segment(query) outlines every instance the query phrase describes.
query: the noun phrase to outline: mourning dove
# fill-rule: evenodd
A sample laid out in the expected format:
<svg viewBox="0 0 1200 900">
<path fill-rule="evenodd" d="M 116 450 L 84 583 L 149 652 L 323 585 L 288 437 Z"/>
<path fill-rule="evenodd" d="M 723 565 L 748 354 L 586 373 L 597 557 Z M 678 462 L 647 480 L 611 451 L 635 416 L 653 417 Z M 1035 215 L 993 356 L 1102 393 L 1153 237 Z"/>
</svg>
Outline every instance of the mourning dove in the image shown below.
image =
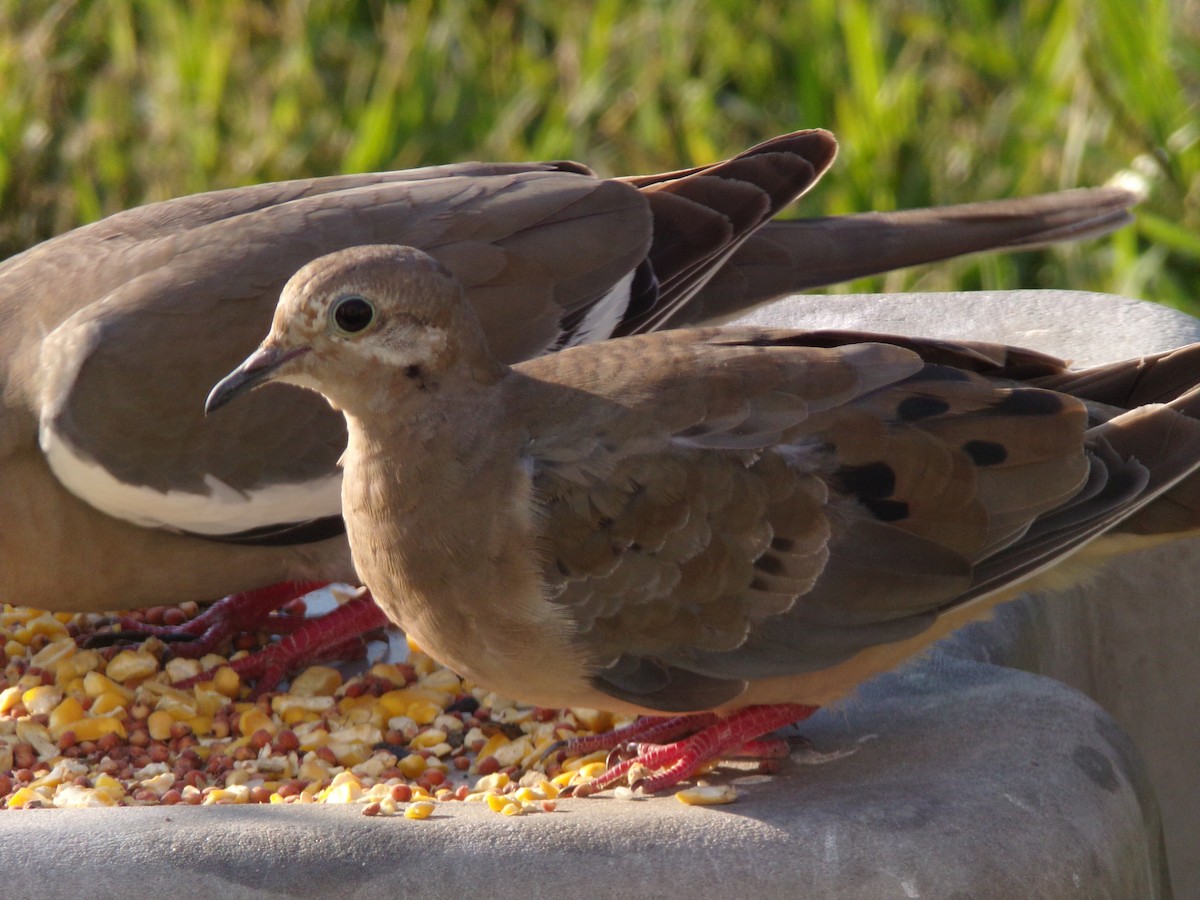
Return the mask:
<svg viewBox="0 0 1200 900">
<path fill-rule="evenodd" d="M 7 261 L 0 269 L 6 402 L 0 420 L 0 517 L 11 525 L 0 538 L 0 598 L 63 610 L 105 610 L 216 597 L 277 582 L 354 579 L 338 514 L 339 475 L 334 463 L 345 441 L 342 422 L 318 399 L 286 387 L 262 393 L 226 416 L 206 422 L 198 411 L 208 386 L 248 352 L 265 329 L 283 282 L 307 261 L 342 247 L 382 241 L 418 244 L 457 275 L 499 358 L 512 362 L 558 348 L 657 327 L 701 314 L 723 315 L 800 287 L 981 249 L 1102 233 L 1127 221 L 1132 194 L 1111 188 L 967 207 L 794 223 L 767 223 L 778 210 L 808 189 L 833 161 L 834 138 L 818 129 L 779 137 L 715 166 L 634 179 L 599 179 L 577 164 L 470 164 L 266 185 L 189 197 L 132 210 L 58 237 Z"/>
<path fill-rule="evenodd" d="M 259 348 L 211 391 L 209 411 L 265 381 L 281 381 L 320 392 L 349 425 L 341 501 L 356 570 L 386 613 L 428 652 L 477 684 L 530 703 L 646 714 L 711 713 L 720 718 L 693 737 L 640 755 L 640 765 L 664 770 L 642 780 L 647 791 L 671 785 L 707 760 L 846 695 L 1038 579 L 1060 575 L 1068 557 L 1169 538 L 1150 501 L 1188 500 L 1190 476 L 1200 465 L 1199 347 L 1079 373 L 1032 350 L 840 332 L 796 332 L 740 328 L 667 331 L 580 347 L 509 367 L 498 360 L 455 279 L 430 256 L 411 248 L 373 245 L 336 253 L 305 266 L 285 287 L 269 333 Z M 1170 530 L 1197 523 L 1168 516 Z M 1127 409 L 1092 399 L 1124 397 Z"/>
</svg>

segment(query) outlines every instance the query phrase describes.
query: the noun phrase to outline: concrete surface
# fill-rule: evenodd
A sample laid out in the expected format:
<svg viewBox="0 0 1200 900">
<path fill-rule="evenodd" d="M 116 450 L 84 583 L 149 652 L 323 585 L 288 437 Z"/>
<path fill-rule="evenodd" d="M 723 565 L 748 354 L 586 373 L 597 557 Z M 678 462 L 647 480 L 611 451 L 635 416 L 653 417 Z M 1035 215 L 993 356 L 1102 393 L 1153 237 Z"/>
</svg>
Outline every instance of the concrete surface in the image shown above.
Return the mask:
<svg viewBox="0 0 1200 900">
<path fill-rule="evenodd" d="M 775 779 L 740 785 L 735 805 L 689 809 L 670 797 L 634 802 L 599 799 L 565 801 L 555 813 L 509 819 L 472 805 L 453 804 L 434 819 L 365 818 L 360 807 L 232 807 L 31 811 L 0 814 L 1 896 L 243 897 L 512 896 L 647 897 L 673 892 L 695 897 L 1143 898 L 1171 896 L 1166 854 L 1170 852 L 1177 896 L 1200 897 L 1200 767 L 1197 763 L 1197 616 L 1193 584 L 1200 569 L 1200 545 L 1193 542 L 1126 559 L 1062 598 L 1025 597 L 941 643 L 929 657 L 869 684 L 852 701 L 817 714 L 801 730 L 811 741 Z M 794 298 L 766 313 L 795 326 L 869 329 L 1018 342 L 1092 363 L 1200 340 L 1200 323 L 1172 311 L 1114 297 L 1054 292 L 1011 293 Z M 1166 809 L 1164 833 L 1155 794 Z M 1101 706 L 1062 681 L 1092 693 Z"/>
<path fill-rule="evenodd" d="M 1158 815 L 1135 749 L 1111 719 L 1086 697 L 1052 680 L 969 658 L 972 648 L 1008 645 L 1026 622 L 1009 615 L 986 639 L 957 639 L 921 664 L 876 681 L 846 708 L 821 712 L 802 728 L 815 749 L 797 750 L 785 772 L 770 781 L 741 785 L 738 802 L 724 807 L 685 807 L 669 796 L 648 801 L 568 800 L 553 813 L 507 819 L 476 804 L 443 804 L 444 814 L 425 821 L 363 817 L 360 807 L 210 807 L 30 811 L 0 816 L 4 897 L 88 896 L 265 898 L 270 897 L 651 897 L 679 891 L 689 898 L 770 897 L 789 898 L 1147 898 L 1163 896 L 1164 869 Z"/>
</svg>

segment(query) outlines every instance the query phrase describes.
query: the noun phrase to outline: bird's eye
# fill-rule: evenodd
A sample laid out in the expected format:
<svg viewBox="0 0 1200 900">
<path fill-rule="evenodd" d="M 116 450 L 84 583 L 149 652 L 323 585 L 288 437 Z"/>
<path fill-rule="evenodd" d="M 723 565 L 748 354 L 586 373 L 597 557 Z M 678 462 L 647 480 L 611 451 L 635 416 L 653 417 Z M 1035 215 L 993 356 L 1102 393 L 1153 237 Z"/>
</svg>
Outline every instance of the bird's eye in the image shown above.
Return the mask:
<svg viewBox="0 0 1200 900">
<path fill-rule="evenodd" d="M 332 310 L 333 321 L 340 330 L 347 333 L 357 333 L 368 327 L 373 321 L 375 313 L 372 304 L 360 295 L 351 295 L 338 300 Z"/>
</svg>

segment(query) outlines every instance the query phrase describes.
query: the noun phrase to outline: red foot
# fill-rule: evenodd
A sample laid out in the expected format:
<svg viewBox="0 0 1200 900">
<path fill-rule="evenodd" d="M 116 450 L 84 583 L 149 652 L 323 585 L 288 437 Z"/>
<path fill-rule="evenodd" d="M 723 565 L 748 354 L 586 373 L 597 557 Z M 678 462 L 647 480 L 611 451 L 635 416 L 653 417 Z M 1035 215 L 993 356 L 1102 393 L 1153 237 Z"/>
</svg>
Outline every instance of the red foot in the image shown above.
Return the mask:
<svg viewBox="0 0 1200 900">
<path fill-rule="evenodd" d="M 93 642 L 120 640 L 140 640 L 153 635 L 170 644 L 172 653 L 176 657 L 198 658 L 219 648 L 222 643 L 240 632 L 257 630 L 290 631 L 304 620 L 298 617 L 272 616 L 273 612 L 290 602 L 325 586 L 328 582 L 286 582 L 228 596 L 213 604 L 193 619 L 178 626 L 154 626 L 128 617 L 116 620 L 123 630 L 95 635 Z"/>
<path fill-rule="evenodd" d="M 636 756 L 616 764 L 592 781 L 575 789 L 574 795 L 581 797 L 596 793 L 620 781 L 635 766 L 654 773 L 637 778 L 631 786 L 647 794 L 668 788 L 689 777 L 709 761 L 732 755 L 779 755 L 778 742 L 754 740 L 780 727 L 807 718 L 818 708 L 794 703 L 746 707 L 684 739 L 670 744 L 638 744 Z"/>
<path fill-rule="evenodd" d="M 660 742 L 692 733 L 717 721 L 718 717 L 713 713 L 669 717 L 643 716 L 624 727 L 557 742 L 550 747 L 542 756 L 543 761 L 554 754 L 561 760 L 569 757 L 585 755 L 601 749 L 613 749 L 625 746 L 635 740 L 650 743 Z"/>
<path fill-rule="evenodd" d="M 386 626 L 390 623 L 368 593 L 364 593 L 325 615 L 303 620 L 301 625 L 277 643 L 260 651 L 230 662 L 230 666 L 246 681 L 254 680 L 256 695 L 273 690 L 290 671 L 321 660 L 352 657 L 357 649 L 361 651 L 361 637 L 366 633 Z M 176 687 L 188 687 L 213 676 L 210 671 L 178 683 Z"/>
</svg>

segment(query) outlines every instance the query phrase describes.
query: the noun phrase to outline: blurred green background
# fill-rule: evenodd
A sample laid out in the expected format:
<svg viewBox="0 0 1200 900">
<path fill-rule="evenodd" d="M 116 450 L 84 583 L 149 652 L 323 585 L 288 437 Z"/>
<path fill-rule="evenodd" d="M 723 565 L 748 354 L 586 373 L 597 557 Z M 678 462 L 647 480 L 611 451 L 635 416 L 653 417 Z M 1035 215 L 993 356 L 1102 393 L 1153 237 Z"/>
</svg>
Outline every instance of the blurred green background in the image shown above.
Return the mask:
<svg viewBox="0 0 1200 900">
<path fill-rule="evenodd" d="M 836 167 L 798 209 L 807 216 L 963 202 L 1104 183 L 1118 175 L 1144 183 L 1148 193 L 1135 226 L 1110 239 L 1078 247 L 1006 258 L 983 257 L 857 282 L 852 289 L 931 289 L 1060 286 L 1122 293 L 1200 310 L 1200 0 L 883 0 L 599 2 L 450 0 L 385 3 L 342 0 L 0 0 L 0 257 L 122 208 L 182 194 L 277 179 L 478 159 L 575 158 L 606 174 L 643 173 L 716 160 L 777 133 L 818 125 L 833 129 L 843 144 Z"/>
</svg>

